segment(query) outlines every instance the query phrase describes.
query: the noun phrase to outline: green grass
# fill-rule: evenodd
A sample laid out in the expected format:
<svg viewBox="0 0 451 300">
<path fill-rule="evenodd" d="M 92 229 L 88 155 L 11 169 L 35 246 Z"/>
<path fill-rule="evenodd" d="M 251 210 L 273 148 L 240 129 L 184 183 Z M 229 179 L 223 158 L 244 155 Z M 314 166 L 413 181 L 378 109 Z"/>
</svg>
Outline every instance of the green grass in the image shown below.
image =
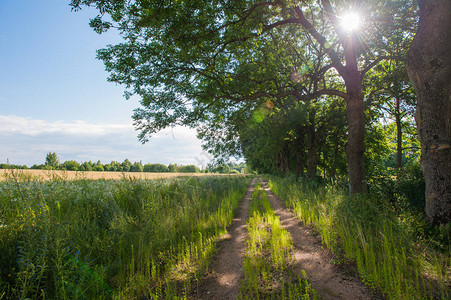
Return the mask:
<svg viewBox="0 0 451 300">
<path fill-rule="evenodd" d="M 144 181 L 131 180 L 99 181 L 87 180 L 67 181 L 61 178 L 50 181 L 23 180 L 14 176 L 0 183 L 0 276 L 0 299 L 26 299 L 104 299 L 185 297 L 195 289 L 197 280 L 206 270 L 218 239 L 226 231 L 245 192 L 249 179 L 234 177 L 210 177 Z"/>
<path fill-rule="evenodd" d="M 449 299 L 450 262 L 449 241 L 444 251 L 438 252 L 428 246 L 424 238 L 418 237 L 418 218 L 413 218 L 411 212 L 395 210 L 390 203 L 372 194 L 350 198 L 337 184 L 320 184 L 313 182 L 296 182 L 291 179 L 271 178 L 269 185 L 272 191 L 278 195 L 296 214 L 305 225 L 313 226 L 319 233 L 325 246 L 332 250 L 335 256 L 335 263 L 347 263 L 355 266 L 363 282 L 369 286 L 378 290 L 389 299 L 421 299 L 434 298 Z"/>
<path fill-rule="evenodd" d="M 244 260 L 244 265 L 245 279 L 241 286 L 241 298 L 248 299 L 316 299 L 316 293 L 311 287 L 304 271 L 301 275 L 295 275 L 290 268 L 293 257 L 293 247 L 290 233 L 281 227 L 280 220 L 275 214 L 269 203 L 266 193 L 257 181 L 252 199 L 249 205 L 248 236 L 246 252 Z"/>
</svg>

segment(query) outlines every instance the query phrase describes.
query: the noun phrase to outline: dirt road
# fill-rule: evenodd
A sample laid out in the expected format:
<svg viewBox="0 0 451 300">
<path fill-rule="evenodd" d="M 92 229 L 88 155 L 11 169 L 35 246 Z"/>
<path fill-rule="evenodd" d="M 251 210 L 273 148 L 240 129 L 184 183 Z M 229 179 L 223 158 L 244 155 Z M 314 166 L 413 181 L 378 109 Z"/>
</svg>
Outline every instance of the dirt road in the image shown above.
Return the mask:
<svg viewBox="0 0 451 300">
<path fill-rule="evenodd" d="M 293 268 L 296 273 L 301 274 L 301 270 L 305 270 L 313 288 L 317 291 L 321 299 L 381 299 L 375 295 L 362 283 L 357 279 L 346 274 L 339 268 L 330 263 L 332 257 L 329 251 L 322 248 L 319 237 L 314 237 L 310 229 L 302 227 L 298 219 L 284 207 L 281 201 L 270 191 L 265 182 L 262 182 L 272 207 L 280 219 L 283 227 L 291 234 L 295 250 Z M 219 245 L 220 249 L 213 259 L 211 271 L 199 285 L 198 293 L 190 298 L 195 299 L 235 299 L 239 297 L 239 289 L 240 283 L 244 277 L 243 266 L 243 258 L 245 253 L 247 234 L 246 222 L 248 218 L 248 209 L 256 179 L 254 179 L 246 192 L 238 213 L 229 231 L 229 235 Z"/>
</svg>

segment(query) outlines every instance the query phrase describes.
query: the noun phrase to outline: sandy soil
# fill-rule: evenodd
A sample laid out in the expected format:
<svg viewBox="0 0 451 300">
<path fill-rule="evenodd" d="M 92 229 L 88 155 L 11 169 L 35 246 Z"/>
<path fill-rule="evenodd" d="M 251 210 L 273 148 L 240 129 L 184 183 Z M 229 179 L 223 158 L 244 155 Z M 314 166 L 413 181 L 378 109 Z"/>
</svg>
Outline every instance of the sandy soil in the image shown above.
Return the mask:
<svg viewBox="0 0 451 300">
<path fill-rule="evenodd" d="M 236 176 L 242 174 L 220 174 L 198 173 L 156 173 L 134 172 L 96 172 L 92 171 L 88 172 L 68 171 L 50 170 L 10 170 L 0 169 L 0 180 L 4 180 L 12 174 L 21 174 L 26 177 L 30 177 L 42 180 L 49 180 L 59 178 L 70 180 L 83 179 L 109 179 L 114 180 L 126 178 L 139 179 L 155 179 L 190 176 Z"/>
<path fill-rule="evenodd" d="M 290 232 L 295 249 L 293 269 L 295 273 L 301 274 L 304 269 L 313 287 L 322 299 L 383 299 L 379 296 L 375 295 L 362 283 L 356 278 L 346 274 L 344 270 L 330 263 L 332 256 L 327 249 L 323 249 L 319 237 L 313 235 L 312 230 L 301 226 L 299 220 L 283 206 L 282 202 L 277 198 L 263 182 L 264 187 L 272 207 L 280 219 L 283 227 Z M 236 299 L 239 295 L 239 286 L 244 276 L 243 271 L 243 261 L 247 238 L 246 223 L 248 216 L 248 206 L 254 188 L 255 178 L 248 189 L 236 218 L 229 231 L 230 236 L 219 244 L 220 250 L 213 259 L 211 271 L 199 285 L 198 293 L 190 299 Z"/>
</svg>

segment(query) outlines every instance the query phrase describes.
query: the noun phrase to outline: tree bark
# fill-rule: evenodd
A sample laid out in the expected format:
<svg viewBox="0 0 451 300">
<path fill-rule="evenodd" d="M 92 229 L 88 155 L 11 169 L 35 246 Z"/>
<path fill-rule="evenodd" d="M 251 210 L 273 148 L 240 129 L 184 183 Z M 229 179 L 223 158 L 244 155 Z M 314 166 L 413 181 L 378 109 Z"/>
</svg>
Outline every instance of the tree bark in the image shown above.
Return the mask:
<svg viewBox="0 0 451 300">
<path fill-rule="evenodd" d="M 364 105 L 361 94 L 359 89 L 358 94 L 353 93 L 349 93 L 349 88 L 348 90 L 349 96 L 347 100 L 348 134 L 348 139 L 346 151 L 350 189 L 350 194 L 362 193 L 366 192 L 364 161 Z"/>
<path fill-rule="evenodd" d="M 362 79 L 357 64 L 356 45 L 358 40 L 356 36 L 351 36 L 344 44 L 344 52 L 346 60 L 345 71 L 341 74 L 345 82 L 347 96 L 345 99 L 347 108 L 348 130 L 348 141 L 346 150 L 350 191 L 351 195 L 358 193 L 365 193 L 366 191 L 364 160 L 364 137 L 365 133 L 364 110 L 364 104 L 362 92 Z"/>
<path fill-rule="evenodd" d="M 425 177 L 426 189 L 426 213 L 430 221 L 435 224 L 443 224 L 451 222 L 451 103 L 451 56 L 450 52 L 451 46 L 451 0 L 418 0 L 420 15 L 417 32 L 409 50 L 407 63 L 408 73 L 417 95 L 416 120 L 421 147 L 421 165 Z"/>
</svg>

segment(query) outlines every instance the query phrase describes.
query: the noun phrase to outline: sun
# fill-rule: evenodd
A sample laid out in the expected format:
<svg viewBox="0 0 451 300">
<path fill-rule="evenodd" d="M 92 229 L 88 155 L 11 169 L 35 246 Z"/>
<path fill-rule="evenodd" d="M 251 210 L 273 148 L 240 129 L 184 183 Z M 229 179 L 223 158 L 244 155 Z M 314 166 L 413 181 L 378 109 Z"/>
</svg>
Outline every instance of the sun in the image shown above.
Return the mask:
<svg viewBox="0 0 451 300">
<path fill-rule="evenodd" d="M 361 22 L 362 22 L 361 18 L 359 14 L 355 12 L 348 12 L 341 17 L 340 24 L 343 30 L 349 33 L 353 32 L 357 30 L 361 27 Z"/>
</svg>

